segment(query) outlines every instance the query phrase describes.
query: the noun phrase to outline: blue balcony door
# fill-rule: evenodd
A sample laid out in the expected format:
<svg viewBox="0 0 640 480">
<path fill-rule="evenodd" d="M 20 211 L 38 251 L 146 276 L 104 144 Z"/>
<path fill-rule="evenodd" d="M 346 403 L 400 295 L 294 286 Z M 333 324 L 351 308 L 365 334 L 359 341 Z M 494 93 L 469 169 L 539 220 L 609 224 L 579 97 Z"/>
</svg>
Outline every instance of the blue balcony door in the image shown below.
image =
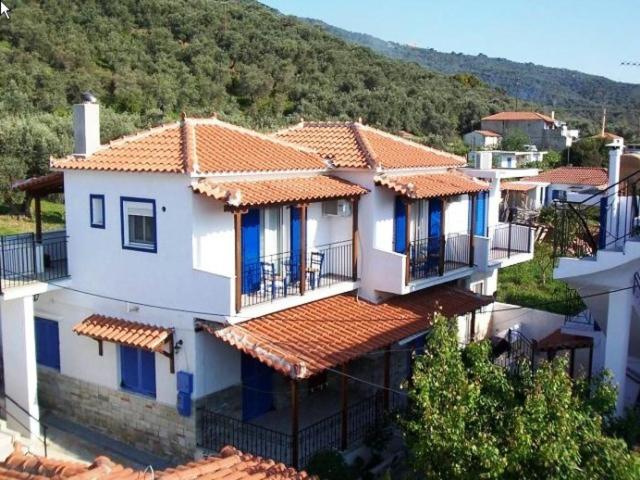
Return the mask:
<svg viewBox="0 0 640 480">
<path fill-rule="evenodd" d="M 598 249 L 606 249 L 607 245 L 607 229 L 608 209 L 607 198 L 602 198 L 600 201 L 600 208 L 599 221 L 600 225 L 598 243 Z"/>
<path fill-rule="evenodd" d="M 300 278 L 300 263 L 302 247 L 301 236 L 301 209 L 297 207 L 291 207 L 290 214 L 290 250 L 291 254 L 290 263 L 290 278 L 292 283 L 297 283 Z"/>
<path fill-rule="evenodd" d="M 394 236 L 395 240 L 394 247 L 394 252 L 405 254 L 408 240 L 406 237 L 406 225 L 407 221 L 405 204 L 401 196 L 397 196 L 395 200 L 394 215 Z"/>
<path fill-rule="evenodd" d="M 258 417 L 272 410 L 273 408 L 273 372 L 269 367 L 255 359 L 243 353 L 241 358 L 242 398 L 243 421 L 248 421 Z"/>
<path fill-rule="evenodd" d="M 439 198 L 433 198 L 429 200 L 428 209 L 428 246 L 427 244 L 428 262 L 427 269 L 431 270 L 439 265 L 440 249 L 442 230 L 442 200 Z"/>
<path fill-rule="evenodd" d="M 475 205 L 475 223 L 472 228 L 473 234 L 477 236 L 487 236 L 487 199 L 488 195 L 487 192 L 480 192 L 477 197 Z"/>
<path fill-rule="evenodd" d="M 245 294 L 256 292 L 260 289 L 261 277 L 260 252 L 260 216 L 260 209 L 250 209 L 246 214 L 242 215 L 242 227 L 241 231 L 242 243 L 242 293 Z"/>
</svg>

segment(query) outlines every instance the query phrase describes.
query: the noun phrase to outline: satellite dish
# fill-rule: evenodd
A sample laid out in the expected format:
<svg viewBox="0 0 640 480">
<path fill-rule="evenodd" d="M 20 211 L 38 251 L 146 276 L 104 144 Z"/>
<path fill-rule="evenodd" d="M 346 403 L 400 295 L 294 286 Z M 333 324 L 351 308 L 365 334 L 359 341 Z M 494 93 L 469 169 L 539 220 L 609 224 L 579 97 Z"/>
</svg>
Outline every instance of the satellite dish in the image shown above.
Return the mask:
<svg viewBox="0 0 640 480">
<path fill-rule="evenodd" d="M 82 93 L 81 97 L 83 102 L 86 103 L 97 103 L 97 98 L 92 92 L 88 91 Z"/>
</svg>

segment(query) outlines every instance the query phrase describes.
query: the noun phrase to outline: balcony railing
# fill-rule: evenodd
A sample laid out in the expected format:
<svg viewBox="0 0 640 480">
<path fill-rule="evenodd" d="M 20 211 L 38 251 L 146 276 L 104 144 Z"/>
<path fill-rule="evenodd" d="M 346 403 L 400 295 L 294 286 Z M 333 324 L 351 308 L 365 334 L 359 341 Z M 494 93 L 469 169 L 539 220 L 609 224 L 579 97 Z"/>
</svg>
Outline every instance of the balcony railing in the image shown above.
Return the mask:
<svg viewBox="0 0 640 480">
<path fill-rule="evenodd" d="M 408 264 L 409 274 L 409 280 L 413 281 L 440 276 L 452 271 L 470 266 L 470 250 L 469 233 L 450 234 L 445 237 L 441 236 L 415 240 L 410 243 Z"/>
<path fill-rule="evenodd" d="M 314 247 L 307 252 L 304 273 L 300 252 L 285 252 L 272 255 L 264 256 L 253 262 L 244 262 L 242 269 L 242 307 L 247 307 L 272 301 L 301 293 L 301 282 L 304 282 L 304 291 L 326 287 L 347 281 L 353 281 L 353 246 L 351 240 Z"/>
<path fill-rule="evenodd" d="M 490 248 L 490 260 L 496 260 L 510 258 L 514 255 L 526 253 L 532 253 L 533 245 L 531 239 L 532 226 L 526 225 L 509 222 L 511 223 L 502 224 L 495 226 L 489 228 Z"/>
<path fill-rule="evenodd" d="M 0 294 L 9 288 L 28 284 L 38 281 L 45 282 L 68 277 L 67 250 L 67 237 L 65 231 L 45 232 L 41 240 L 37 240 L 35 234 L 31 233 L 0 236 Z"/>
<path fill-rule="evenodd" d="M 233 445 L 240 449 L 290 465 L 297 465 L 303 469 L 316 453 L 331 449 L 339 450 L 357 445 L 377 425 L 382 422 L 386 415 L 382 390 L 373 395 L 349 406 L 347 410 L 347 439 L 342 439 L 342 412 L 337 412 L 298 431 L 298 459 L 294 458 L 295 451 L 294 447 L 295 437 L 290 433 L 285 433 L 249 423 L 207 410 L 200 410 L 200 433 L 199 446 L 208 450 L 216 451 L 226 445 Z M 406 397 L 393 392 L 390 395 L 390 411 L 395 412 L 403 411 L 408 406 Z"/>
</svg>

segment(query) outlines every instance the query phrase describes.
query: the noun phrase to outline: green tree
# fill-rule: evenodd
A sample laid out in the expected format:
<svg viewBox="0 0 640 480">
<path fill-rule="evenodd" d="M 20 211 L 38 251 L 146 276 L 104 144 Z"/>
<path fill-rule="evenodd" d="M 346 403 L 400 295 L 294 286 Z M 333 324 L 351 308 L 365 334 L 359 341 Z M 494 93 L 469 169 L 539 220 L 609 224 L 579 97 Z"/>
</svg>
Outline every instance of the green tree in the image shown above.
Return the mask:
<svg viewBox="0 0 640 480">
<path fill-rule="evenodd" d="M 566 364 L 562 359 L 543 364 L 534 374 L 512 375 L 492 362 L 490 342 L 478 342 L 460 350 L 457 340 L 457 330 L 454 323 L 440 318 L 436 321 L 428 340 L 425 354 L 417 358 L 410 395 L 413 409 L 404 427 L 414 470 L 429 479 L 474 479 L 478 478 L 525 479 L 623 479 L 640 478 L 640 464 L 622 440 L 603 434 L 605 423 L 613 411 L 615 391 L 606 378 L 596 380 L 590 385 L 574 384 L 566 373 Z"/>
<path fill-rule="evenodd" d="M 597 137 L 588 137 L 580 140 L 572 145 L 569 149 L 568 156 L 565 150 L 564 158 L 568 157 L 568 161 L 574 166 L 595 167 L 607 166 L 608 162 L 608 154 L 605 140 Z"/>
<path fill-rule="evenodd" d="M 530 143 L 530 138 L 525 132 L 520 129 L 513 129 L 506 133 L 502 140 L 501 145 L 501 149 L 508 151 L 523 151 L 525 146 Z"/>
</svg>

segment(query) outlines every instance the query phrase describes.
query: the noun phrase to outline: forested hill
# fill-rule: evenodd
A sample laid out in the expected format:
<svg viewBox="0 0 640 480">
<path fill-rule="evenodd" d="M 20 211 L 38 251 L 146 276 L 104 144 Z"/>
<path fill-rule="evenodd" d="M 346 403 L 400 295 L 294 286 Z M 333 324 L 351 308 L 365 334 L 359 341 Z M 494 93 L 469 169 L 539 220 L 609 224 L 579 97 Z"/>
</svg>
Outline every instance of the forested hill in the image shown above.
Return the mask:
<svg viewBox="0 0 640 480">
<path fill-rule="evenodd" d="M 304 119 L 353 119 L 358 117 L 392 131 L 404 130 L 426 137 L 431 144 L 444 144 L 473 127 L 479 117 L 514 105 L 507 95 L 465 76 L 453 78 L 395 60 L 340 40 L 318 27 L 281 14 L 254 1 L 176 0 L 128 0 L 108 1 L 74 0 L 16 0 L 10 19 L 0 21 L 0 179 L 5 185 L 14 178 L 43 171 L 50 155 L 60 155 L 71 150 L 70 106 L 79 100 L 81 91 L 93 90 L 103 106 L 103 141 L 155 123 L 177 118 L 181 110 L 192 116 L 205 116 L 216 112 L 229 121 L 265 129 Z"/>
<path fill-rule="evenodd" d="M 638 135 L 637 117 L 640 106 L 640 85 L 616 82 L 606 78 L 566 69 L 547 67 L 530 63 L 521 63 L 499 58 L 491 58 L 481 54 L 476 56 L 457 53 L 445 53 L 431 49 L 419 48 L 387 41 L 370 35 L 344 30 L 317 20 L 306 19 L 309 23 L 319 26 L 331 33 L 349 42 L 370 48 L 391 58 L 417 63 L 428 69 L 449 75 L 468 73 L 495 87 L 502 89 L 510 95 L 550 107 L 563 107 L 577 116 L 595 120 L 600 115 L 603 104 L 607 106 L 617 129 L 628 137 Z"/>
</svg>

